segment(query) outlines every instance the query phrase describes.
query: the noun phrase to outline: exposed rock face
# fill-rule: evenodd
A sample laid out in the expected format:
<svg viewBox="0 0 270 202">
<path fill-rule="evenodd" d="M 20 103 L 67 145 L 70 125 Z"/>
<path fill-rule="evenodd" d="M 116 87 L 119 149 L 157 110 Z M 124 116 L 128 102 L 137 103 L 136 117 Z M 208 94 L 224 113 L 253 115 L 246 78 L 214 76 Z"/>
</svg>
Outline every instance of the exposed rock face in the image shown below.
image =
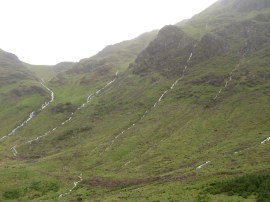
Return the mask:
<svg viewBox="0 0 270 202">
<path fill-rule="evenodd" d="M 160 30 L 156 39 L 150 43 L 148 47 L 143 51 L 139 55 L 136 60 L 135 63 L 130 66 L 135 74 L 143 75 L 148 73 L 154 70 L 159 72 L 166 76 L 174 75 L 175 73 L 179 73 L 181 68 L 186 61 L 193 48 L 195 41 L 190 37 L 185 34 L 181 29 L 176 26 L 168 25 Z"/>
<path fill-rule="evenodd" d="M 182 30 L 175 26 L 169 25 L 171 26 L 166 26 L 162 29 L 160 31 L 156 39 L 139 55 L 134 64 L 130 66 L 135 74 L 144 75 L 152 71 L 158 71 L 165 76 L 171 76 L 179 73 L 184 66 L 191 53 L 193 53 L 193 57 L 192 60 L 193 64 L 198 63 L 203 61 L 220 55 L 225 54 L 229 47 L 225 40 L 217 35 L 209 34 L 205 34 L 199 42 L 187 36 Z"/>
<path fill-rule="evenodd" d="M 220 37 L 216 35 L 210 34 L 205 34 L 199 42 L 194 52 L 194 59 L 193 57 L 194 62 L 201 62 L 205 60 L 225 54 L 229 47 L 225 40 Z"/>
<path fill-rule="evenodd" d="M 248 54 L 252 53 L 260 49 L 266 44 L 269 42 L 270 34 L 269 29 L 270 31 L 270 24 L 268 23 L 261 24 L 253 22 L 254 21 L 243 21 L 239 22 L 236 22 L 231 24 L 227 26 L 223 29 L 217 32 L 218 35 L 222 38 L 227 41 L 232 41 L 233 37 L 235 39 L 240 39 L 245 40 L 245 45 L 244 43 L 243 48 L 242 52 L 244 52 Z"/>
<path fill-rule="evenodd" d="M 6 52 L 0 49 L 0 67 L 6 68 L 9 67 L 13 67 L 18 68 L 23 67 L 23 65 L 21 61 L 19 60 L 17 56 L 11 53 Z"/>
</svg>

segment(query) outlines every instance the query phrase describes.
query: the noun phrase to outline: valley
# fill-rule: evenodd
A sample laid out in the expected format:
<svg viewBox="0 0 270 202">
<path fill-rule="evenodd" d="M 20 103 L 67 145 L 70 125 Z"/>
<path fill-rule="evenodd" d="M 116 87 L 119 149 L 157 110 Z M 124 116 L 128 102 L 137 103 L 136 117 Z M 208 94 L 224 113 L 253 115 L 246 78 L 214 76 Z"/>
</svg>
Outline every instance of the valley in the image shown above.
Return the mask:
<svg viewBox="0 0 270 202">
<path fill-rule="evenodd" d="M 134 39 L 106 47 L 94 56 L 75 63 L 65 62 L 53 66 L 31 65 L 20 61 L 16 55 L 0 50 L 0 56 L 0 194 L 0 201 L 193 201 L 197 202 L 208 201 L 258 201 L 265 202 L 270 200 L 269 184 L 270 168 L 269 146 L 270 142 L 270 109 L 269 105 L 270 93 L 270 5 L 268 0 L 220 0 L 205 11 L 184 22 L 173 25 L 167 25 L 161 29 L 145 33 Z"/>
</svg>

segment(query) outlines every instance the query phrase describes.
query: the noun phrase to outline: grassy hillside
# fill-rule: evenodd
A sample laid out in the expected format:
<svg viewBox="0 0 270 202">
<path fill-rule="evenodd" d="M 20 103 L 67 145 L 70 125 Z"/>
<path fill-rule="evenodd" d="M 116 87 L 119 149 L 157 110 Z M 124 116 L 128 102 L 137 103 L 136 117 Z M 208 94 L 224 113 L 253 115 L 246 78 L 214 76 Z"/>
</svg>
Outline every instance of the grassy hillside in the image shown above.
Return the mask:
<svg viewBox="0 0 270 202">
<path fill-rule="evenodd" d="M 46 81 L 48 81 L 53 78 L 56 74 L 56 73 L 53 68 L 53 66 L 41 65 L 36 65 L 24 64 L 27 69 L 34 75 L 41 80 Z"/>
<path fill-rule="evenodd" d="M 114 45 L 106 48 L 95 56 L 81 61 L 65 72 L 60 73 L 50 81 L 49 86 L 56 93 L 55 101 L 19 131 L 18 135 L 12 136 L 1 143 L 0 168 L 0 193 L 0 200 L 9 201 L 191 201 L 269 201 L 269 175 L 270 171 L 269 136 L 269 125 L 270 109 L 269 105 L 270 71 L 270 38 L 269 33 L 270 27 L 268 1 L 223 0 L 187 22 L 178 26 L 166 26 L 158 32 L 148 33 L 133 40 Z M 12 147 L 16 149 L 16 156 L 10 151 Z M 209 25 L 205 27 L 207 21 L 212 21 Z"/>
<path fill-rule="evenodd" d="M 45 101 L 49 95 L 45 88 L 40 84 L 38 77 L 31 73 L 19 59 L 15 55 L 1 50 L 0 53 L 0 112 L 1 110 L 0 117 L 0 138 L 8 134 L 15 128 L 24 122 L 29 117 L 31 112 L 38 109 Z"/>
</svg>

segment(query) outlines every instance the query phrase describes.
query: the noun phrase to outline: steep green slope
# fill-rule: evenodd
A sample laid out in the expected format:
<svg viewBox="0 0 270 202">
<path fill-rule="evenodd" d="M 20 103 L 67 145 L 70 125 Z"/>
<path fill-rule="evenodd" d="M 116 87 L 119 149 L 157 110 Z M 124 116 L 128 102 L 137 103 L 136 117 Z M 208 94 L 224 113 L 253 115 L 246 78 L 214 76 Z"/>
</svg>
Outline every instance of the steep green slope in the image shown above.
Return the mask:
<svg viewBox="0 0 270 202">
<path fill-rule="evenodd" d="M 93 90 L 101 88 L 103 86 L 112 79 L 116 72 L 122 72 L 126 71 L 130 62 L 134 61 L 137 55 L 153 40 L 157 33 L 157 31 L 151 31 L 153 32 L 146 33 L 132 40 L 122 42 L 118 44 L 112 45 L 105 48 L 96 55 L 90 58 L 84 59 L 77 63 L 74 63 L 72 68 L 66 71 L 58 73 L 56 77 L 51 81 L 52 88 L 54 89 L 57 96 L 56 104 L 63 104 L 69 102 L 78 107 L 82 103 L 84 102 L 87 97 Z"/>
<path fill-rule="evenodd" d="M 34 75 L 38 78 L 40 78 L 40 80 L 47 81 L 48 81 L 53 78 L 57 74 L 54 70 L 53 66 L 41 65 L 36 65 L 24 64 L 25 67 Z"/>
<path fill-rule="evenodd" d="M 13 54 L 0 50 L 0 64 L 1 78 L 0 82 L 2 88 L 5 84 L 6 85 L 14 83 L 19 82 L 22 80 L 32 78 L 32 75 L 27 72 L 23 65 L 23 63 Z"/>
<path fill-rule="evenodd" d="M 76 64 L 72 62 L 62 62 L 55 65 L 50 66 L 48 65 L 33 65 L 25 63 L 24 62 L 24 66 L 38 78 L 39 78 L 44 81 L 49 81 L 54 78 L 57 74 L 62 73 L 69 70 L 70 69 Z"/>
<path fill-rule="evenodd" d="M 1 167 L 0 177 L 4 183 L 0 185 L 3 200 L 44 201 L 124 201 L 257 201 L 269 201 L 267 190 L 270 190 L 268 181 L 262 179 L 269 175 L 269 125 L 270 109 L 268 103 L 270 96 L 269 91 L 270 65 L 270 20 L 264 15 L 269 15 L 268 1 L 223 0 L 184 24 L 179 26 L 165 26 L 157 35 L 153 34 L 145 40 L 137 39 L 107 48 L 92 58 L 83 60 L 65 73 L 61 73 L 49 83 L 56 93 L 56 101 L 31 122 L 20 132 L 21 136 L 13 136 L 6 140 L 1 149 Z M 257 182 L 256 186 L 264 191 L 257 192 L 255 188 L 247 189 L 247 193 L 239 192 L 246 186 L 250 186 L 250 180 Z M 214 21 L 222 18 L 222 23 L 211 23 L 207 29 L 203 25 L 210 20 Z M 234 193 L 226 188 L 227 184 L 240 188 Z M 12 146 L 16 146 L 16 157 L 9 151 Z M 236 14 L 227 18 L 229 12 Z"/>
<path fill-rule="evenodd" d="M 0 115 L 0 138 L 4 137 L 16 128 L 24 122 L 28 120 L 32 115 L 31 114 L 33 111 L 38 109 L 45 101 L 49 95 L 49 92 L 40 83 L 37 77 L 31 73 L 19 59 L 15 55 L 1 50 L 0 53 L 0 109 L 1 112 Z"/>
</svg>

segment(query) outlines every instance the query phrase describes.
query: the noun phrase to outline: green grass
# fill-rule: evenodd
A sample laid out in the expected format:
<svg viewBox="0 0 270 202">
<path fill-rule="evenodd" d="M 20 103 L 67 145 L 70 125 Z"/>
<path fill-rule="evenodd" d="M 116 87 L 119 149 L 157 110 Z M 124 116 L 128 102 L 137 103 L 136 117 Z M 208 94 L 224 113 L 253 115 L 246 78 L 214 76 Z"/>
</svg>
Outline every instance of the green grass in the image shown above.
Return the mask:
<svg viewBox="0 0 270 202">
<path fill-rule="evenodd" d="M 58 162 L 60 167 L 65 164 L 72 176 L 77 176 L 81 169 L 86 170 L 91 169 L 90 173 L 83 173 L 86 180 L 92 176 L 103 176 L 111 179 L 124 178 L 138 178 L 162 176 L 187 175 L 196 171 L 196 166 L 210 159 L 212 163 L 200 172 L 206 176 L 215 173 L 226 173 L 228 169 L 233 169 L 233 172 L 249 172 L 259 169 L 267 169 L 267 162 L 263 162 L 263 158 L 256 155 L 261 152 L 265 150 L 258 144 L 263 137 L 257 135 L 268 131 L 267 116 L 265 109 L 267 105 L 267 97 L 258 98 L 254 96 L 258 91 L 257 87 L 249 88 L 250 93 L 237 86 L 235 81 L 233 90 L 238 89 L 236 94 L 230 90 L 226 90 L 219 101 L 212 107 L 204 112 L 206 99 L 210 100 L 219 88 L 210 89 L 211 84 L 189 86 L 189 82 L 196 80 L 195 75 L 202 71 L 201 66 L 192 68 L 184 80 L 180 82 L 174 90 L 168 93 L 162 102 L 146 116 L 143 122 L 138 122 L 137 127 L 131 130 L 118 140 L 114 146 L 100 157 L 100 153 L 105 149 L 116 134 L 140 118 L 144 111 L 150 107 L 159 96 L 174 80 L 166 81 L 151 85 L 151 78 L 146 80 L 135 76 L 122 77 L 99 97 L 95 98 L 91 104 L 87 106 L 86 111 L 79 112 L 71 123 L 64 128 L 60 129 L 53 135 L 30 146 L 18 148 L 20 156 L 27 159 L 34 155 L 39 156 L 39 162 L 33 161 L 33 165 L 38 169 L 42 167 L 44 171 L 50 169 L 46 166 L 50 162 Z M 241 160 L 233 154 L 235 150 L 241 148 L 246 149 L 247 145 L 256 146 L 240 154 Z M 259 168 L 256 164 L 248 164 L 252 162 L 247 158 L 252 153 L 260 164 Z M 52 171 L 57 176 L 61 176 L 58 166 L 52 166 Z M 76 177 L 68 183 L 64 180 L 66 190 L 71 186 Z M 49 110 L 35 120 L 39 123 L 39 118 L 44 120 Z M 143 196 L 147 196 L 151 189 L 146 189 Z M 108 197 L 114 198 L 114 192 L 109 192 Z M 261 112 L 254 115 L 254 111 L 259 112 L 264 109 L 263 117 Z M 249 103 L 253 103 L 253 111 L 250 110 Z M 203 96 L 193 97 L 201 93 L 204 88 Z M 103 143 L 97 150 L 91 152 L 94 148 Z M 148 83 L 147 87 L 143 87 L 139 84 Z M 208 65 L 207 71 L 215 67 Z M 233 168 L 231 162 L 238 162 Z M 82 194 L 76 197 L 88 197 Z M 182 192 L 185 192 L 184 196 L 189 195 L 181 188 Z M 130 85 L 128 91 L 124 86 Z M 81 189 L 89 189 L 82 185 Z M 133 195 L 128 192 L 126 197 Z M 232 68 L 228 65 L 228 72 Z M 222 74 L 226 70 L 220 69 Z M 55 118 L 54 122 L 61 122 Z M 123 166 L 130 160 L 130 164 Z M 155 190 L 159 185 L 152 187 Z M 261 123 L 260 130 L 257 125 Z M 149 199 L 155 198 L 149 195 Z M 50 125 L 48 119 L 46 123 Z M 176 195 L 171 198 L 179 197 Z M 195 100 L 197 104 L 193 105 Z M 28 127 L 33 128 L 30 124 Z M 199 190 L 195 192 L 199 194 Z"/>
<path fill-rule="evenodd" d="M 200 61 L 192 61 L 189 65 L 186 75 L 174 88 L 167 93 L 157 107 L 152 107 L 164 91 L 170 88 L 171 84 L 181 75 L 177 74 L 166 77 L 157 70 L 143 76 L 135 74 L 128 66 L 156 34 L 152 32 L 151 36 L 142 36 L 134 41 L 128 41 L 106 49 L 94 57 L 83 61 L 67 72 L 58 74 L 52 80 L 53 74 L 44 67 L 36 67 L 32 70 L 37 76 L 44 75 L 46 80 L 52 79 L 47 85 L 55 92 L 55 101 L 15 135 L 1 143 L 0 170 L 0 201 L 42 201 L 74 201 L 78 200 L 93 201 L 234 201 L 252 202 L 258 199 L 267 201 L 269 175 L 250 174 L 269 171 L 269 142 L 261 146 L 260 142 L 270 136 L 269 119 L 270 115 L 269 98 L 270 79 L 269 62 L 269 44 L 265 44 L 258 51 L 252 52 L 243 57 L 238 53 L 244 46 L 244 38 L 240 33 L 228 35 L 229 48 L 225 54 Z M 20 82 L 1 86 L 0 90 L 5 96 L 0 98 L 0 120 L 5 123 L 0 129 L 1 133 L 9 131 L 13 125 L 26 117 L 28 113 L 40 106 L 49 95 L 45 94 L 29 94 L 12 103 L 7 94 L 21 85 L 28 86 L 39 85 L 37 80 L 25 80 Z M 54 109 L 67 103 L 75 109 L 85 102 L 87 97 L 101 88 L 113 79 L 117 70 L 121 71 L 115 82 L 99 94 L 82 110 L 76 111 L 71 122 L 63 126 L 58 126 L 71 115 L 67 109 L 55 113 Z M 203 28 L 208 15 L 200 17 L 203 23 L 184 25 L 183 30 L 198 41 L 202 33 L 225 31 L 221 26 L 209 25 L 209 30 Z M 69 195 L 61 199 L 57 197 L 71 188 L 82 171 L 84 181 Z M 48 136 L 30 144 L 23 143 L 42 134 L 55 127 L 59 128 Z M 229 78 L 229 74 L 237 64 L 241 64 L 234 74 L 228 88 L 224 88 L 225 83 Z M 110 146 L 113 139 L 122 131 L 130 127 L 133 123 L 137 124 L 121 136 Z M 9 148 L 17 144 L 18 156 L 14 158 Z M 223 90 L 218 99 L 212 100 L 221 87 Z M 165 63 L 164 69 L 170 70 L 171 59 Z M 195 169 L 206 161 L 211 162 L 201 169 Z M 146 110 L 150 112 L 140 120 Z M 226 24 L 230 24 L 230 19 L 225 18 Z M 246 15 L 239 19 L 240 25 Z M 260 183 L 254 187 L 254 181 Z M 181 65 L 179 72 L 185 67 Z"/>
<path fill-rule="evenodd" d="M 53 78 L 56 74 L 52 66 L 40 65 L 35 65 L 25 64 L 26 68 L 30 71 L 38 78 L 41 80 L 42 78 L 44 81 L 48 81 Z"/>
<path fill-rule="evenodd" d="M 244 197 L 242 198 L 247 198 L 254 195 L 256 198 L 258 202 L 265 202 L 270 201 L 270 175 L 268 174 L 253 174 L 249 175 L 244 176 L 231 179 L 231 180 L 214 183 L 209 186 L 205 191 L 215 195 L 217 194 L 226 193 L 231 196 L 232 195 L 238 195 Z"/>
</svg>

